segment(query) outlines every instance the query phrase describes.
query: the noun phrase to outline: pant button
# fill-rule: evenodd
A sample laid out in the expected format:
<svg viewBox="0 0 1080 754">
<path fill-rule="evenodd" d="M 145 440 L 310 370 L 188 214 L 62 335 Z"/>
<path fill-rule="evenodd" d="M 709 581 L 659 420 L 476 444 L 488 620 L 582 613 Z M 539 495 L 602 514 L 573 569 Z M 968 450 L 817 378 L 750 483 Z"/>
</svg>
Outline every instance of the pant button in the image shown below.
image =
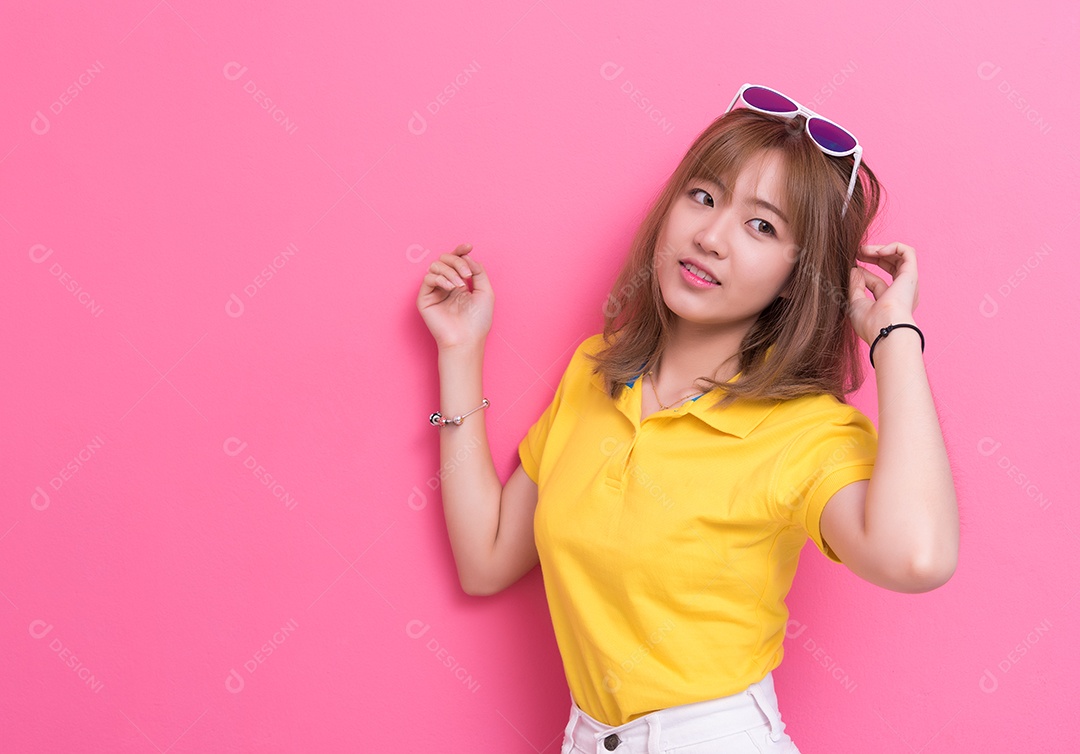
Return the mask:
<svg viewBox="0 0 1080 754">
<path fill-rule="evenodd" d="M 605 748 L 609 751 L 614 750 L 621 742 L 619 738 L 616 734 L 610 734 L 605 738 L 604 743 Z"/>
</svg>

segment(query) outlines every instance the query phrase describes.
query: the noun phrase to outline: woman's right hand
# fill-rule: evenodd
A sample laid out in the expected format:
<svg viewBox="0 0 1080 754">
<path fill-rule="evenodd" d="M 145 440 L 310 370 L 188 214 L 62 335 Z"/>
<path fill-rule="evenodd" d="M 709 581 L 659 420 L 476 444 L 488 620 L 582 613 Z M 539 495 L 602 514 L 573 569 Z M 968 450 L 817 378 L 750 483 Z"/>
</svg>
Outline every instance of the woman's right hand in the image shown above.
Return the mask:
<svg viewBox="0 0 1080 754">
<path fill-rule="evenodd" d="M 440 348 L 444 348 L 483 343 L 492 324 L 494 295 L 484 268 L 475 259 L 466 256 L 472 249 L 471 244 L 461 244 L 451 253 L 441 255 L 439 259 L 431 264 L 422 284 L 416 303 L 421 315 Z M 472 279 L 472 291 L 468 285 L 468 279 Z"/>
</svg>

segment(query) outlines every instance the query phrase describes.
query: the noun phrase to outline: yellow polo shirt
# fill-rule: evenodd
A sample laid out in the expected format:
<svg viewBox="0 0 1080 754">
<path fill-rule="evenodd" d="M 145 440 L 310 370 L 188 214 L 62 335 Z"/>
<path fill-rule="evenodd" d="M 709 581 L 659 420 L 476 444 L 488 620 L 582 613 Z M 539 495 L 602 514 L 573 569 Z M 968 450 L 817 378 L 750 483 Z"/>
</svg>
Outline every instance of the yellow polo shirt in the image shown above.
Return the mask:
<svg viewBox="0 0 1080 754">
<path fill-rule="evenodd" d="M 635 378 L 612 401 L 585 355 L 604 346 L 600 333 L 579 344 L 550 404 L 519 445 L 521 465 L 540 490 L 533 528 L 553 626 L 572 697 L 583 711 L 607 725 L 620 725 L 655 710 L 733 694 L 758 681 L 781 663 L 788 611 L 784 601 L 808 536 L 829 559 L 840 562 L 822 539 L 818 523 L 825 504 L 842 486 L 871 477 L 877 446 L 876 428 L 861 411 L 826 394 L 772 402 L 741 401 L 719 411 L 712 407 L 720 394 L 716 391 L 640 420 L 643 380 Z"/>
</svg>

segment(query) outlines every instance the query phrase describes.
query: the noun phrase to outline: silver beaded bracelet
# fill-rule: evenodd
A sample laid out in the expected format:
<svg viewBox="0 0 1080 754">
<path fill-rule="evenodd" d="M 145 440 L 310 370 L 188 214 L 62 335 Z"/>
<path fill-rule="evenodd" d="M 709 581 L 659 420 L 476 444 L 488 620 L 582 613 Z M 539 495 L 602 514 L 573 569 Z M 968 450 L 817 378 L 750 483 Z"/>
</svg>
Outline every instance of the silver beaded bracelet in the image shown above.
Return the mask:
<svg viewBox="0 0 1080 754">
<path fill-rule="evenodd" d="M 475 412 L 488 407 L 490 403 L 489 399 L 484 398 L 481 405 L 461 415 L 455 416 L 451 418 L 444 418 L 440 412 L 435 412 L 430 415 L 429 420 L 432 425 L 440 428 L 448 424 L 461 425 L 464 418 Z"/>
</svg>

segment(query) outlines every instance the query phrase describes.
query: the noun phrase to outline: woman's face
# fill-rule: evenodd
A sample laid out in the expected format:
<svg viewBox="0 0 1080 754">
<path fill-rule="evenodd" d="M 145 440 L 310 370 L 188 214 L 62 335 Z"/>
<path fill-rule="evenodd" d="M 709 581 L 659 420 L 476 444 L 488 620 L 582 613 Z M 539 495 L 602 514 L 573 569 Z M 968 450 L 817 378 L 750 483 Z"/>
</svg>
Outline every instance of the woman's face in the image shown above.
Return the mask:
<svg viewBox="0 0 1080 754">
<path fill-rule="evenodd" d="M 715 325 L 749 329 L 760 313 L 787 287 L 797 259 L 797 246 L 787 219 L 791 215 L 781 203 L 784 176 L 782 159 L 777 152 L 764 152 L 758 162 L 750 161 L 729 190 L 705 178 L 689 182 L 675 199 L 661 227 L 655 260 L 659 284 L 666 304 L 679 318 L 704 326 Z M 702 281 L 701 274 L 709 275 L 714 282 Z"/>
</svg>

